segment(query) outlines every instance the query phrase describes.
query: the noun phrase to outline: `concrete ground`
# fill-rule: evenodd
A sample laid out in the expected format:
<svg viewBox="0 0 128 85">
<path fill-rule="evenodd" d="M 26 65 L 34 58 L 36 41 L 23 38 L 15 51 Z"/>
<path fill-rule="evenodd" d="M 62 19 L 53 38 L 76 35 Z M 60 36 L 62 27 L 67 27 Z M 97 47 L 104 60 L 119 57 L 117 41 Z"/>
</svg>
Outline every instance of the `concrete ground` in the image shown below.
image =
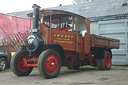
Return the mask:
<svg viewBox="0 0 128 85">
<path fill-rule="evenodd" d="M 114 68 L 114 70 L 106 71 L 100 71 L 96 69 L 98 68 L 81 68 L 83 69 L 75 70 L 71 70 L 67 69 L 61 70 L 61 71 L 57 77 L 58 78 L 49 79 L 45 79 L 41 76 L 40 75 L 38 71 L 39 70 L 34 70 L 29 76 L 19 77 L 18 77 L 11 72 L 4 72 L 6 73 L 0 72 L 0 85 L 128 85 L 128 69 L 119 70 L 115 70 Z"/>
</svg>

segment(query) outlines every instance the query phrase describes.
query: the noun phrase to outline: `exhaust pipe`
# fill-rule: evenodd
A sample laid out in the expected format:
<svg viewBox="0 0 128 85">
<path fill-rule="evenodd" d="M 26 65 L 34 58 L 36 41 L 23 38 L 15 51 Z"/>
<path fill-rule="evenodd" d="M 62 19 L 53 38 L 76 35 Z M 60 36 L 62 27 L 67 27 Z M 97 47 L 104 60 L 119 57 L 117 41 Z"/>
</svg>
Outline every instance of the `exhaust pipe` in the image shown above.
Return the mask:
<svg viewBox="0 0 128 85">
<path fill-rule="evenodd" d="M 38 32 L 39 19 L 39 10 L 41 7 L 35 4 L 34 3 L 32 7 L 33 9 L 33 30 L 31 30 L 31 32 L 36 33 Z"/>
</svg>

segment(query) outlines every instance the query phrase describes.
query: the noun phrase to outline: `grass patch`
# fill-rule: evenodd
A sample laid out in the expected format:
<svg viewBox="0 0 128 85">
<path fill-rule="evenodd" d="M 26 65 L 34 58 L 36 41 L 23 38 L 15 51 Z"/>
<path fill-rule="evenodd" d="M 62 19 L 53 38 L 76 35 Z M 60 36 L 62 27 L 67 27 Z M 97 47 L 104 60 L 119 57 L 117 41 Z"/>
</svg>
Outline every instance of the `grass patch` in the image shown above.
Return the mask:
<svg viewBox="0 0 128 85">
<path fill-rule="evenodd" d="M 68 69 L 67 66 L 62 66 L 61 69 L 62 70 Z"/>
<path fill-rule="evenodd" d="M 33 70 L 38 70 L 38 68 L 33 68 Z"/>
<path fill-rule="evenodd" d="M 124 70 L 128 69 L 128 67 L 126 66 L 111 66 L 111 69 L 114 70 Z"/>
<path fill-rule="evenodd" d="M 128 69 L 128 66 L 111 66 L 111 70 L 124 70 Z M 87 65 L 79 67 L 83 69 L 86 68 L 96 68 L 98 67 L 94 67 L 89 65 Z M 68 69 L 66 66 L 62 66 L 61 69 L 61 70 Z"/>
<path fill-rule="evenodd" d="M 128 66 L 111 66 L 111 69 L 114 70 L 124 70 L 128 69 Z M 98 67 L 89 66 L 91 65 L 88 65 L 84 66 L 83 67 L 81 66 L 80 68 L 96 68 Z"/>
<path fill-rule="evenodd" d="M 9 68 L 10 69 L 3 70 L 5 71 L 0 71 L 0 73 L 11 72 L 13 71 Z M 33 68 L 33 70 L 38 70 L 38 68 Z"/>
<path fill-rule="evenodd" d="M 84 65 L 86 66 L 82 66 L 79 68 L 95 68 L 95 67 L 88 65 Z M 68 69 L 67 66 L 63 66 L 62 65 L 61 70 Z"/>
<path fill-rule="evenodd" d="M 7 69 L 3 71 L 0 71 L 0 73 L 11 72 L 13 71 L 11 69 Z"/>
<path fill-rule="evenodd" d="M 90 65 L 86 65 L 84 66 L 79 67 L 82 68 L 97 68 Z"/>
</svg>

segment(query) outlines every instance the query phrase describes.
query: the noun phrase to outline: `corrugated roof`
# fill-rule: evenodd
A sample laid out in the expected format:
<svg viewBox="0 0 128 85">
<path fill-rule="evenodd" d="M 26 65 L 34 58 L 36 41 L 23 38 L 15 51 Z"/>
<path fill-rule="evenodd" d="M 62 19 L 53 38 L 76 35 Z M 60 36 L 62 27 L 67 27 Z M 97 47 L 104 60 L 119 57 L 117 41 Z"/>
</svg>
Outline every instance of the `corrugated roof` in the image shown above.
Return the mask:
<svg viewBox="0 0 128 85">
<path fill-rule="evenodd" d="M 32 12 L 32 10 L 27 10 L 29 11 L 22 11 L 18 12 L 8 13 L 6 14 L 9 15 L 19 17 L 25 18 L 29 18 L 27 15 L 27 14 Z"/>
<path fill-rule="evenodd" d="M 122 6 L 123 3 L 126 2 L 128 3 L 128 0 L 102 0 L 104 1 L 99 1 L 90 3 L 86 3 L 78 4 L 73 5 L 65 6 L 50 8 L 48 9 L 54 9 L 63 10 L 75 13 L 89 18 L 92 17 L 108 16 L 117 15 L 128 14 L 128 6 Z"/>
<path fill-rule="evenodd" d="M 88 3 L 84 3 L 71 5 L 65 6 L 61 6 L 49 8 L 45 8 L 47 9 L 60 10 L 62 10 L 72 12 L 88 18 L 95 17 L 108 16 L 119 15 L 128 14 L 128 4 L 124 4 L 127 6 L 123 6 L 121 5 L 125 2 L 126 3 L 128 3 L 128 0 L 103 0 L 101 1 L 94 2 Z M 26 14 L 31 12 L 33 11 L 28 11 L 24 12 L 10 13 L 8 13 L 16 16 L 26 17 Z"/>
</svg>

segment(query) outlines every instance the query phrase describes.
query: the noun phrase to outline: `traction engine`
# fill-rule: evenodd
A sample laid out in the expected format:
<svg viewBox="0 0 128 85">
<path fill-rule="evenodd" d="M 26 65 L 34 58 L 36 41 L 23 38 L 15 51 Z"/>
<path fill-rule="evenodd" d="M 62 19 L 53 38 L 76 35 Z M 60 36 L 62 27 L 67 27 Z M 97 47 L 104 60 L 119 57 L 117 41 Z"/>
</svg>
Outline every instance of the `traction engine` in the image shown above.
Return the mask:
<svg viewBox="0 0 128 85">
<path fill-rule="evenodd" d="M 56 77 L 59 73 L 61 68 L 61 66 L 67 66 L 69 70 L 70 69 L 79 69 L 80 66 L 87 65 L 91 65 L 96 67 L 100 70 L 110 70 L 111 66 L 112 53 L 111 50 L 113 48 L 119 48 L 119 40 L 115 40 L 103 37 L 101 37 L 94 35 L 90 35 L 90 21 L 84 17 L 70 12 L 59 10 L 39 10 L 40 8 L 41 7 L 35 4 L 31 7 L 33 7 L 33 13 L 28 14 L 29 17 L 33 17 L 33 29 L 27 31 L 31 33 L 27 38 L 25 44 L 25 48 L 15 53 L 11 60 L 11 68 L 14 74 L 18 76 L 26 76 L 30 74 L 33 69 L 34 68 L 38 68 L 40 74 L 45 78 L 52 78 Z"/>
</svg>

